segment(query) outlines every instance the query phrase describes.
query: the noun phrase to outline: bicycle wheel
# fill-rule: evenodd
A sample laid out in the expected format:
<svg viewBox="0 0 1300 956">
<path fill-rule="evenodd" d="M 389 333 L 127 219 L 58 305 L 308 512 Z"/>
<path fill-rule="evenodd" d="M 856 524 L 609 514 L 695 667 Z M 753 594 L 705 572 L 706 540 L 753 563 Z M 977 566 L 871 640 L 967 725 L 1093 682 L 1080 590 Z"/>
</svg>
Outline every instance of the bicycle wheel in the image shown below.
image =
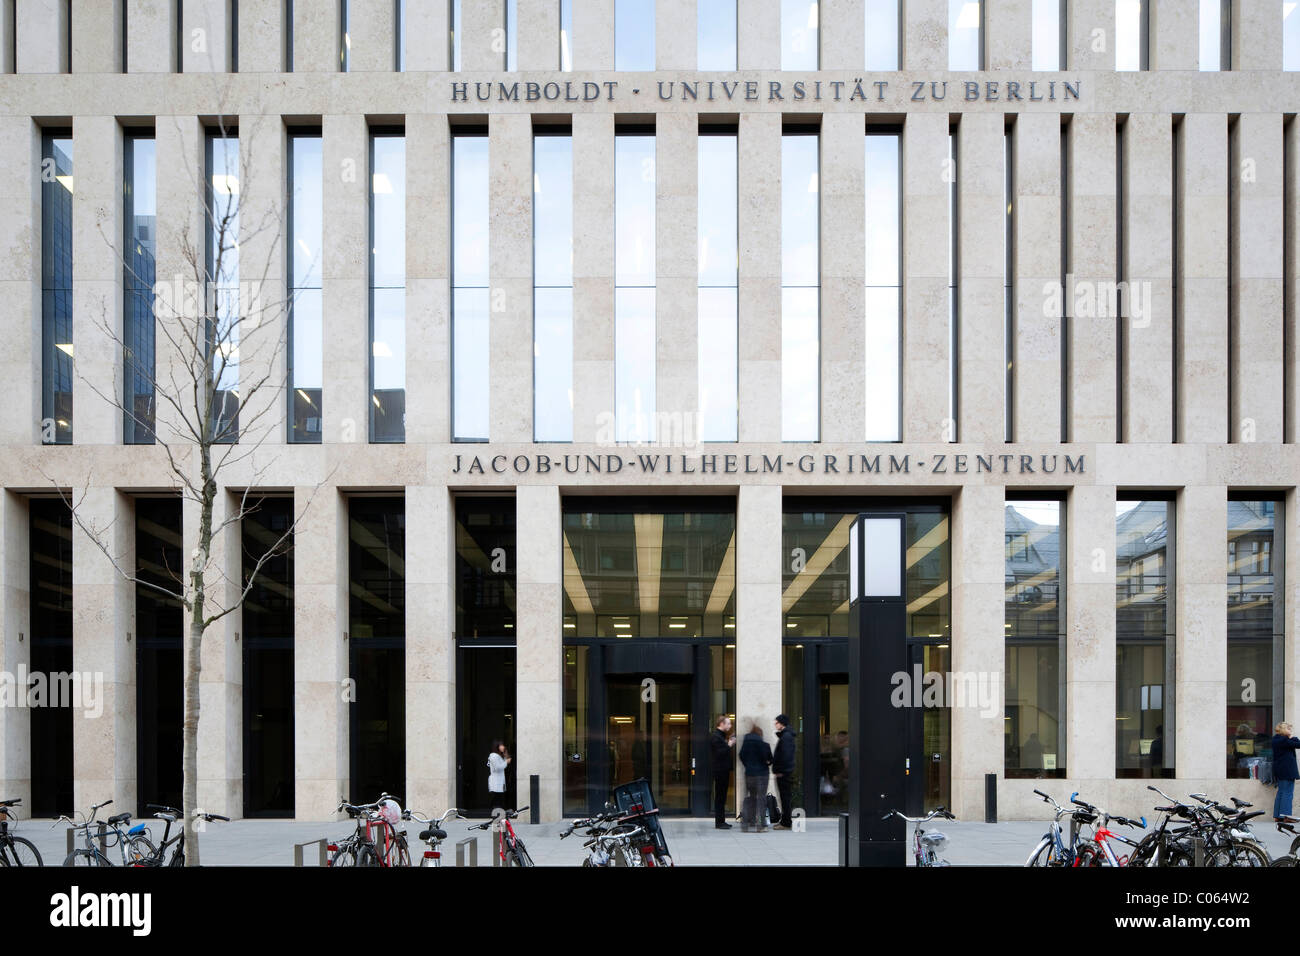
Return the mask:
<svg viewBox="0 0 1300 956">
<path fill-rule="evenodd" d="M 1217 847 L 1206 857 L 1205 863 L 1206 867 L 1222 867 L 1226 866 L 1243 867 L 1267 867 L 1271 864 L 1267 853 L 1256 844 L 1242 841 L 1232 843 Z"/>
<path fill-rule="evenodd" d="M 9 843 L 0 854 L 0 858 L 4 858 L 4 865 L 36 867 L 43 867 L 43 862 L 39 853 L 33 844 L 24 838 L 18 837 L 11 837 Z"/>
<path fill-rule="evenodd" d="M 125 848 L 125 853 L 128 866 L 143 866 L 152 865 L 157 852 L 156 848 L 150 839 L 142 834 L 137 834 L 129 839 Z"/>
<path fill-rule="evenodd" d="M 329 867 L 355 867 L 357 864 L 356 847 L 350 844 L 340 844 L 328 861 L 326 865 Z"/>
<path fill-rule="evenodd" d="M 359 867 L 379 867 L 381 863 L 373 847 L 368 844 L 359 848 L 356 852 L 356 861 L 355 865 Z"/>
<path fill-rule="evenodd" d="M 1080 867 L 1100 867 L 1105 865 L 1104 855 L 1099 851 L 1097 847 L 1090 845 L 1085 845 L 1080 847 L 1077 853 L 1076 858 L 1075 866 Z"/>
<path fill-rule="evenodd" d="M 393 844 L 389 848 L 387 865 L 391 867 L 411 867 L 411 859 L 408 846 L 404 839 L 400 839 Z"/>
<path fill-rule="evenodd" d="M 1274 860 L 1269 867 L 1294 867 L 1298 864 L 1296 857 L 1291 855 L 1284 855 Z"/>
<path fill-rule="evenodd" d="M 1042 839 L 1025 863 L 1025 867 L 1046 867 L 1059 865 L 1054 852 L 1054 845 L 1049 839 Z"/>
<path fill-rule="evenodd" d="M 98 856 L 89 850 L 83 849 L 75 850 L 66 857 L 62 865 L 65 867 L 89 867 L 102 865 Z"/>
</svg>

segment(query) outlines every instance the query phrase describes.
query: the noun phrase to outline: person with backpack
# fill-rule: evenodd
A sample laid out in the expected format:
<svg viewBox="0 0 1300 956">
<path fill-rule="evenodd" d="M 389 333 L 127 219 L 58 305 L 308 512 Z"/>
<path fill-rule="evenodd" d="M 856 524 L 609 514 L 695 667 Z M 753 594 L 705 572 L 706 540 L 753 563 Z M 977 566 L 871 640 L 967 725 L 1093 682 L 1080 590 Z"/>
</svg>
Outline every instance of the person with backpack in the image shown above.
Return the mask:
<svg viewBox="0 0 1300 956">
<path fill-rule="evenodd" d="M 777 737 L 777 744 L 773 754 L 772 771 L 775 777 L 780 803 L 780 819 L 773 822 L 773 829 L 783 829 L 788 830 L 792 828 L 792 790 L 796 759 L 795 737 L 796 733 L 790 725 L 790 718 L 783 713 L 774 718 Z"/>
<path fill-rule="evenodd" d="M 742 832 L 750 832 L 757 828 L 757 832 L 765 832 L 767 828 L 764 824 L 762 801 L 766 799 L 769 771 L 772 761 L 771 749 L 764 739 L 758 720 L 752 720 L 750 724 L 750 731 L 745 735 L 739 754 L 740 761 L 745 770 L 745 795 L 742 812 Z"/>
</svg>

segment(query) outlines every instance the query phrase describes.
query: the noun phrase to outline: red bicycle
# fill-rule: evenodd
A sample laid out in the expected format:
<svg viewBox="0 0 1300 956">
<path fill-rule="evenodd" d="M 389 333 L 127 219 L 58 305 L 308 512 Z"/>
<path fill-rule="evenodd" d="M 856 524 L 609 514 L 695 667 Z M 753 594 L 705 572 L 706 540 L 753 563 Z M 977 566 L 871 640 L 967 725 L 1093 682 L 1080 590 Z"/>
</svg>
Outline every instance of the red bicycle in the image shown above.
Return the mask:
<svg viewBox="0 0 1300 956">
<path fill-rule="evenodd" d="M 326 845 L 331 854 L 327 865 L 331 867 L 411 867 L 411 860 L 404 832 L 396 829 L 402 818 L 402 811 L 396 800 L 387 794 L 382 794 L 376 802 L 368 805 L 357 805 L 341 802 L 336 812 L 346 812 L 349 817 L 357 821 L 356 830 L 346 839 Z"/>
<path fill-rule="evenodd" d="M 530 867 L 535 865 L 522 841 L 510 822 L 530 807 L 526 806 L 516 810 L 502 811 L 496 814 L 492 820 L 467 828 L 471 830 L 493 830 L 497 835 L 497 852 L 502 866 L 511 866 Z"/>
</svg>

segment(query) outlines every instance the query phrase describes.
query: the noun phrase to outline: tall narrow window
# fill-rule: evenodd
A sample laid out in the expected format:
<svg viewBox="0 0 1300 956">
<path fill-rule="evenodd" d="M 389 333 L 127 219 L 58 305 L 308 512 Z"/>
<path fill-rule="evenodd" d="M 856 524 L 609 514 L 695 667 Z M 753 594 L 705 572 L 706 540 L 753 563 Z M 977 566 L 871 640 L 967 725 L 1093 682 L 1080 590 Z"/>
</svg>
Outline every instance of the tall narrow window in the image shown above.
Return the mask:
<svg viewBox="0 0 1300 956">
<path fill-rule="evenodd" d="M 371 135 L 371 242 L 370 289 L 371 387 L 370 432 L 371 442 L 403 442 L 405 438 L 405 209 L 405 140 L 402 132 L 377 132 Z"/>
<path fill-rule="evenodd" d="M 958 221 L 959 202 L 958 197 L 958 134 L 953 130 L 948 135 L 949 210 L 948 225 L 949 316 L 948 331 L 949 359 L 948 394 L 948 418 L 944 432 L 945 439 L 950 442 L 958 441 L 958 392 L 960 321 L 959 296 L 960 266 L 958 251 L 959 226 Z"/>
<path fill-rule="evenodd" d="M 1055 71 L 1060 70 L 1064 61 L 1063 48 L 1064 41 L 1063 18 L 1062 14 L 1065 0 L 1033 0 L 1032 11 L 1031 68 L 1036 71 Z"/>
<path fill-rule="evenodd" d="M 781 70 L 815 70 L 819 68 L 819 0 L 781 0 Z"/>
<path fill-rule="evenodd" d="M 1297 9 L 1300 5 L 1296 0 L 1283 0 L 1282 11 L 1283 69 L 1289 71 L 1300 70 L 1300 10 Z"/>
<path fill-rule="evenodd" d="M 899 133 L 869 131 L 865 138 L 865 250 L 865 335 L 866 441 L 892 441 L 901 440 L 901 183 L 900 138 Z"/>
<path fill-rule="evenodd" d="M 404 72 L 406 68 L 406 47 L 407 21 L 406 0 L 398 0 L 396 11 L 395 50 L 395 69 L 399 72 Z"/>
<path fill-rule="evenodd" d="M 517 0 L 506 0 L 505 14 L 506 60 L 506 71 L 518 71 L 518 35 Z"/>
<path fill-rule="evenodd" d="M 572 44 L 573 40 L 572 25 L 572 10 L 573 0 L 560 0 L 560 32 L 559 36 L 560 46 L 559 52 L 560 62 L 560 70 L 566 72 L 572 71 Z"/>
<path fill-rule="evenodd" d="M 655 0 L 614 0 L 615 58 L 615 69 L 619 71 L 652 71 L 655 67 Z"/>
<path fill-rule="evenodd" d="M 1116 0 L 1115 54 L 1117 71 L 1136 71 L 1148 69 L 1148 0 Z"/>
<path fill-rule="evenodd" d="M 453 72 L 458 72 L 462 69 L 461 54 L 462 10 L 462 0 L 449 0 L 449 11 L 448 18 L 450 27 L 449 32 L 449 58 Z"/>
<path fill-rule="evenodd" d="M 623 130 L 615 136 L 615 276 L 615 440 L 632 442 L 655 441 L 656 380 L 656 210 L 655 137 L 653 131 Z"/>
<path fill-rule="evenodd" d="M 73 359 L 73 140 L 70 133 L 46 133 L 42 138 L 41 202 L 42 274 L 42 442 L 46 444 L 68 444 L 72 443 Z"/>
<path fill-rule="evenodd" d="M 983 0 L 948 0 L 949 69 L 955 71 L 975 71 L 983 69 Z"/>
<path fill-rule="evenodd" d="M 782 138 L 782 438 L 786 441 L 817 441 L 819 437 L 820 363 L 819 290 L 819 226 L 820 204 L 819 171 L 819 142 L 816 131 L 786 130 Z"/>
<path fill-rule="evenodd" d="M 1274 710 L 1282 701 L 1285 607 L 1274 557 L 1283 553 L 1281 502 L 1271 500 L 1229 498 L 1228 504 L 1227 552 L 1227 778 L 1248 778 L 1262 760 L 1272 760 L 1271 742 L 1274 723 L 1281 715 Z"/>
<path fill-rule="evenodd" d="M 340 0 L 339 7 L 340 22 L 339 26 L 340 30 L 339 65 L 339 71 L 348 72 L 350 68 L 350 48 L 351 44 L 350 35 L 350 5 L 349 0 Z"/>
<path fill-rule="evenodd" d="M 73 673 L 73 608 L 72 511 L 60 497 L 29 499 L 30 633 L 30 673 L 50 675 Z M 73 806 L 74 763 L 73 758 L 74 714 L 70 706 L 35 707 L 30 710 L 31 797 L 29 816 L 55 817 Z M 19 684 L 25 697 L 27 688 Z"/>
<path fill-rule="evenodd" d="M 184 652 L 182 647 L 185 618 L 181 603 L 162 592 L 174 594 L 182 589 L 178 568 L 182 568 L 182 500 L 177 496 L 165 498 L 138 498 L 134 499 L 136 584 L 135 593 L 136 744 L 138 815 L 143 816 L 146 803 L 156 800 L 166 806 L 177 806 L 182 794 Z"/>
<path fill-rule="evenodd" d="M 875 71 L 893 71 L 899 68 L 900 23 L 899 8 L 900 0 L 868 0 L 865 4 L 865 69 Z"/>
<path fill-rule="evenodd" d="M 733 0 L 712 0 L 712 2 L 699 4 L 697 8 L 697 57 L 698 69 L 713 71 L 734 71 L 737 67 L 737 3 Z"/>
<path fill-rule="evenodd" d="M 540 129 L 534 136 L 534 438 L 538 441 L 571 441 L 573 437 L 573 271 L 572 262 L 573 228 L 572 135 L 566 130 L 547 135 Z"/>
<path fill-rule="evenodd" d="M 1061 576 L 1062 538 L 1062 505 L 1059 500 L 1008 500 L 1005 509 L 1005 594 L 1004 598 L 1006 674 L 1004 737 L 1005 777 L 1064 777 L 1066 768 L 1065 731 L 1066 650 Z"/>
<path fill-rule="evenodd" d="M 239 284 L 239 239 L 240 151 L 237 131 L 229 128 L 209 133 L 207 140 L 207 279 L 206 346 L 214 388 L 209 415 L 212 440 L 218 442 L 235 442 L 239 435 L 239 351 L 241 328 Z"/>
<path fill-rule="evenodd" d="M 288 253 L 288 273 L 290 277 L 288 375 L 289 442 L 311 443 L 322 441 L 323 389 L 323 341 L 321 272 L 323 232 L 322 140 L 318 132 L 292 134 L 289 138 L 290 210 Z"/>
<path fill-rule="evenodd" d="M 452 140 L 452 436 L 456 441 L 487 441 L 489 436 L 489 292 L 488 284 L 489 142 L 485 129 L 455 131 Z"/>
<path fill-rule="evenodd" d="M 1161 777 L 1174 775 L 1174 711 L 1168 691 L 1174 686 L 1174 659 L 1175 637 L 1172 608 L 1169 601 L 1173 557 L 1172 534 L 1173 502 L 1168 500 L 1120 499 L 1116 508 L 1116 776 L 1121 777 Z"/>
<path fill-rule="evenodd" d="M 1004 342 L 1005 376 L 1004 381 L 1004 440 L 1010 442 L 1014 440 L 1014 394 L 1016 309 L 1015 304 L 1014 269 L 1015 265 L 1013 187 L 1014 127 L 1009 126 L 1004 129 L 1003 170 L 1003 198 Z"/>
<path fill-rule="evenodd" d="M 1230 69 L 1231 51 L 1230 25 L 1231 21 L 1231 0 L 1199 0 L 1199 70 L 1204 71 L 1220 71 Z M 1284 3 L 1284 7 L 1292 4 Z"/>
<path fill-rule="evenodd" d="M 155 140 L 151 134 L 132 135 L 124 138 L 124 301 L 123 324 L 124 417 L 123 428 L 124 444 L 147 444 L 154 442 L 155 414 L 155 329 L 154 296 L 156 239 L 156 159 Z"/>
<path fill-rule="evenodd" d="M 699 437 L 706 441 L 737 441 L 738 432 L 738 167 L 737 136 L 734 130 L 703 130 L 698 140 L 698 367 Z"/>
</svg>

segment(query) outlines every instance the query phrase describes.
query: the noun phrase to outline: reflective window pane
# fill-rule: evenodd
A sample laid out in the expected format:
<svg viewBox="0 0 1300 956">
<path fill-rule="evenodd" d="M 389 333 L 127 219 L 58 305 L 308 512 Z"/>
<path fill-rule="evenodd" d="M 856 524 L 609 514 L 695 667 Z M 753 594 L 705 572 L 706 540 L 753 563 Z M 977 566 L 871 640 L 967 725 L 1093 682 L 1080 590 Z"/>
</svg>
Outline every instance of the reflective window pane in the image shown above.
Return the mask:
<svg viewBox="0 0 1300 956">
<path fill-rule="evenodd" d="M 478 133 L 458 133 L 452 137 L 452 286 L 452 434 L 454 440 L 485 441 L 489 438 L 489 334 L 488 235 L 489 201 L 488 136 Z"/>
<path fill-rule="evenodd" d="M 467 497 L 456 498 L 455 510 L 456 584 L 456 634 L 458 641 L 489 638 L 498 644 L 513 641 L 516 609 L 516 510 L 514 497 Z"/>
<path fill-rule="evenodd" d="M 1275 536 L 1281 515 L 1281 503 L 1270 500 L 1228 500 L 1227 539 L 1227 777 L 1236 778 L 1250 777 L 1262 761 L 1272 761 L 1271 742 L 1274 723 L 1280 716 L 1273 710 L 1282 688 L 1283 600 L 1276 600 L 1277 553 Z"/>
<path fill-rule="evenodd" d="M 506 18 L 505 31 L 507 48 L 506 49 L 506 71 L 518 71 L 518 58 L 517 53 L 518 33 L 517 0 L 506 0 L 505 14 Z"/>
<path fill-rule="evenodd" d="M 615 141 L 615 219 L 616 237 L 615 260 L 617 286 L 654 286 L 656 273 L 655 192 L 655 137 L 651 135 L 617 135 Z"/>
<path fill-rule="evenodd" d="M 1006 685 L 1004 735 L 1005 774 L 1009 777 L 1064 776 L 1065 767 L 1064 705 L 1065 695 L 1064 619 L 1061 610 L 1061 502 L 1054 500 L 1008 500 L 1005 509 L 1005 581 Z"/>
<path fill-rule="evenodd" d="M 738 254 L 738 187 L 737 138 L 734 133 L 727 135 L 701 135 L 698 140 L 698 263 L 699 285 L 733 287 L 737 284 Z"/>
<path fill-rule="evenodd" d="M 737 69 L 737 3 L 733 0 L 708 0 L 697 5 L 697 62 L 699 70 L 728 71 Z"/>
<path fill-rule="evenodd" d="M 819 331 L 819 217 L 820 205 L 818 139 L 816 135 L 785 134 L 782 143 L 782 368 L 783 441 L 816 441 L 819 437 L 819 372 L 820 354 Z"/>
<path fill-rule="evenodd" d="M 123 277 L 124 297 L 123 337 L 124 405 L 123 437 L 126 444 L 154 442 L 155 411 L 155 351 L 156 317 L 154 313 L 154 295 L 156 239 L 156 151 L 153 136 L 127 135 L 124 139 L 124 167 L 126 178 L 124 194 L 125 256 Z"/>
<path fill-rule="evenodd" d="M 449 19 L 450 23 L 449 40 L 449 53 L 453 72 L 458 72 L 462 70 L 461 53 L 462 13 L 462 0 L 449 0 L 450 4 Z"/>
<path fill-rule="evenodd" d="M 401 134 L 372 135 L 371 218 L 372 251 L 371 260 L 371 442 L 402 442 L 405 437 L 405 213 L 405 139 Z"/>
<path fill-rule="evenodd" d="M 655 0 L 614 0 L 615 58 L 615 69 L 619 71 L 652 71 L 655 67 Z"/>
<path fill-rule="evenodd" d="M 698 366 L 699 438 L 705 441 L 736 441 L 738 436 L 738 340 L 738 296 L 736 287 L 709 288 L 701 287 L 698 292 Z"/>
<path fill-rule="evenodd" d="M 1145 68 L 1146 52 L 1143 46 L 1145 38 L 1145 25 L 1144 21 L 1146 9 L 1145 0 L 1116 0 L 1115 54 L 1117 71 L 1137 71 Z"/>
<path fill-rule="evenodd" d="M 240 229 L 239 204 L 241 171 L 239 141 L 232 130 L 224 134 L 214 133 L 208 136 L 207 234 L 207 278 L 212 305 L 208 333 L 211 338 L 212 371 L 216 390 L 212 407 L 212 435 L 215 442 L 231 442 L 239 440 L 239 354 L 241 323 L 241 308 L 239 284 L 239 251 Z"/>
<path fill-rule="evenodd" d="M 571 286 L 573 271 L 573 202 L 572 137 L 568 135 L 538 135 L 534 139 L 534 282 L 539 287 Z M 465 224 L 472 234 L 486 222 L 486 180 L 485 176 L 482 182 L 472 183 L 467 191 L 466 200 L 469 210 Z M 486 255 L 486 228 L 481 228 L 480 244 L 471 254 Z M 486 171 L 486 140 L 483 140 L 482 168 Z M 457 284 L 486 284 L 486 272 L 478 276 L 484 281 Z"/>
<path fill-rule="evenodd" d="M 567 72 L 572 71 L 572 12 L 573 0 L 560 0 L 560 70 Z"/>
<path fill-rule="evenodd" d="M 655 228 L 655 137 L 651 134 L 622 134 L 615 138 L 615 278 L 615 437 L 617 441 L 653 441 L 655 437 L 655 357 L 657 353 L 655 334 L 656 233 Z"/>
<path fill-rule="evenodd" d="M 571 287 L 560 288 L 536 288 L 534 294 L 535 353 L 534 358 L 534 432 L 536 441 L 573 441 L 573 291 Z"/>
<path fill-rule="evenodd" d="M 900 33 L 899 0 L 865 0 L 865 69 L 876 71 L 893 71 L 899 68 L 899 39 Z"/>
<path fill-rule="evenodd" d="M 1227 65 L 1224 61 L 1224 45 L 1228 14 L 1224 0 L 1199 0 L 1199 70 L 1204 71 L 1222 71 Z"/>
<path fill-rule="evenodd" d="M 734 133 L 701 135 L 698 140 L 698 300 L 697 304 L 699 436 L 704 441 L 736 441 L 738 432 L 737 354 L 738 314 L 738 193 L 737 138 Z"/>
<path fill-rule="evenodd" d="M 617 288 L 615 292 L 615 326 L 616 440 L 622 442 L 649 442 L 655 440 L 656 383 L 654 358 L 656 354 L 655 321 L 655 288 Z"/>
<path fill-rule="evenodd" d="M 292 442 L 320 442 L 323 402 L 323 343 L 321 269 L 323 233 L 322 141 L 320 135 L 290 136 L 291 213 L 288 238 L 289 274 L 291 278 L 289 319 L 291 345 L 288 364 L 290 421 L 288 438 Z"/>
<path fill-rule="evenodd" d="M 538 441 L 572 441 L 573 384 L 572 379 L 573 343 L 572 243 L 573 231 L 572 136 L 566 135 L 537 135 L 534 140 L 534 439 Z"/>
<path fill-rule="evenodd" d="M 49 172 L 42 176 L 41 198 L 42 284 L 42 442 L 46 444 L 66 444 L 72 442 L 73 357 L 72 285 L 73 279 L 73 139 L 69 136 L 47 135 L 42 137 L 42 167 Z"/>
<path fill-rule="evenodd" d="M 453 390 L 452 401 L 453 435 L 456 440 L 487 441 L 489 436 L 489 411 L 487 387 L 489 372 L 489 290 L 485 288 L 458 288 L 453 291 Z"/>
<path fill-rule="evenodd" d="M 786 70 L 815 70 L 819 68 L 819 0 L 781 0 L 781 69 Z"/>
<path fill-rule="evenodd" d="M 1300 70 L 1300 13 L 1297 9 L 1300 5 L 1296 0 L 1283 0 L 1282 9 L 1283 70 L 1291 71 Z"/>
<path fill-rule="evenodd" d="M 819 290 L 815 288 L 783 288 L 782 293 L 782 440 L 787 441 L 817 441 L 819 436 Z"/>
<path fill-rule="evenodd" d="M 974 71 L 982 69 L 982 0 L 948 0 L 948 30 L 949 70 Z"/>
<path fill-rule="evenodd" d="M 900 137 L 896 134 L 865 136 L 865 182 L 866 290 L 865 313 L 866 351 L 865 359 L 866 419 L 865 438 L 869 441 L 898 441 L 901 437 L 901 390 L 900 377 L 901 355 L 901 253 L 901 190 Z"/>
<path fill-rule="evenodd" d="M 1062 0 L 1033 0 L 1032 13 L 1031 68 L 1036 71 L 1055 71 L 1061 69 L 1062 26 L 1060 17 L 1062 4 Z"/>
</svg>

